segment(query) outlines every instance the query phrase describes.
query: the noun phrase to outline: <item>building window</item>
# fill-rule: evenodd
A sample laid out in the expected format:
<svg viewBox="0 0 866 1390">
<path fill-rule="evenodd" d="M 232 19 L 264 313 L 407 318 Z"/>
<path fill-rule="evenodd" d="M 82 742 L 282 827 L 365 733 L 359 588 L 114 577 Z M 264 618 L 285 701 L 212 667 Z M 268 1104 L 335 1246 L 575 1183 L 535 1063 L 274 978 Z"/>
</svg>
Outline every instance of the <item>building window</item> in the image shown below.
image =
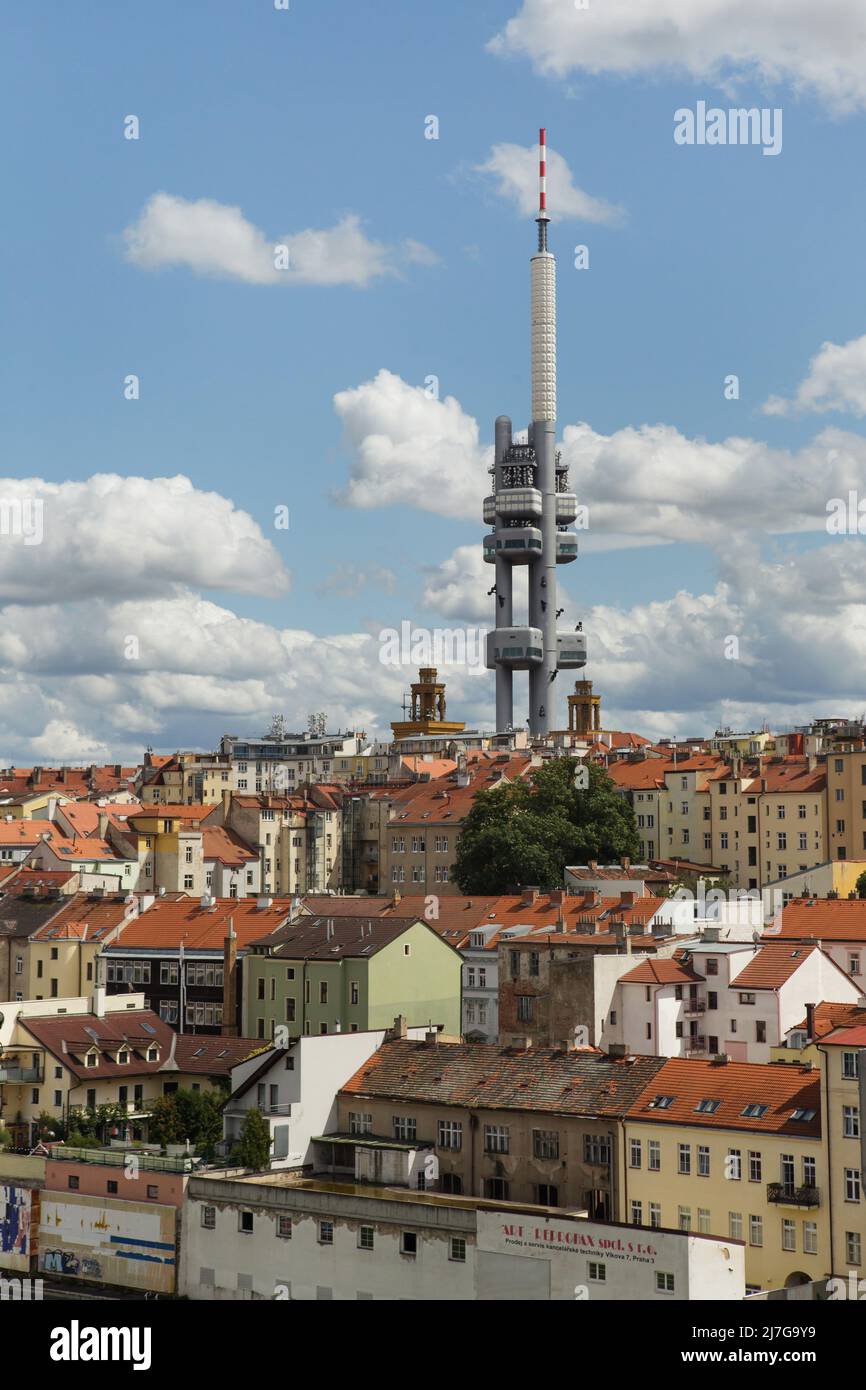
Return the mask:
<svg viewBox="0 0 866 1390">
<path fill-rule="evenodd" d="M 589 1261 L 587 1268 L 588 1278 L 590 1282 L 606 1282 L 606 1268 L 605 1264 L 599 1262 Z"/>
<path fill-rule="evenodd" d="M 332 1221 L 322 1220 L 319 1223 L 318 1243 L 325 1245 L 333 1245 L 334 1241 L 334 1226 Z"/>
<path fill-rule="evenodd" d="M 610 1162 L 610 1140 L 607 1136 L 584 1134 L 584 1162 L 593 1165 L 607 1166 Z"/>
<path fill-rule="evenodd" d="M 69 1190 L 78 1190 L 80 1184 L 78 1175 L 70 1175 L 68 1179 L 68 1186 Z"/>
<path fill-rule="evenodd" d="M 533 1007 L 534 1001 L 533 996 L 517 995 L 517 1020 L 523 1022 L 530 1022 L 533 1018 Z"/>
<path fill-rule="evenodd" d="M 648 1169 L 651 1171 L 661 1171 L 661 1148 L 660 1141 L 654 1140 L 648 1140 L 647 1149 Z"/>
<path fill-rule="evenodd" d="M 699 1145 L 697 1149 L 697 1172 L 698 1176 L 710 1177 L 710 1150 L 708 1146 Z"/>
<path fill-rule="evenodd" d="M 643 1209 L 642 1202 L 638 1200 L 632 1200 L 630 1206 L 631 1224 L 638 1226 L 642 1225 L 642 1215 Z"/>
<path fill-rule="evenodd" d="M 846 1249 L 846 1260 L 849 1266 L 859 1267 L 861 1264 L 861 1233 L 848 1231 L 845 1233 Z"/>
<path fill-rule="evenodd" d="M 533 1135 L 533 1153 L 536 1158 L 545 1159 L 559 1159 L 559 1133 L 554 1131 L 534 1130 Z"/>
<path fill-rule="evenodd" d="M 660 1271 L 656 1271 L 655 1276 L 655 1284 L 657 1292 L 669 1294 L 675 1293 L 675 1278 L 674 1274 Z"/>
<path fill-rule="evenodd" d="M 814 1254 L 818 1254 L 818 1232 L 817 1223 L 812 1221 L 803 1221 L 803 1247 L 804 1253 Z"/>
<path fill-rule="evenodd" d="M 449 1257 L 452 1261 L 457 1262 L 465 1263 L 466 1259 L 466 1238 L 452 1237 L 449 1244 Z"/>
<path fill-rule="evenodd" d="M 509 1153 L 509 1128 L 504 1126 L 484 1125 L 484 1151 L 488 1153 Z"/>
<path fill-rule="evenodd" d="M 691 1173 L 691 1145 L 683 1142 L 678 1145 L 678 1173 L 686 1175 Z"/>
<path fill-rule="evenodd" d="M 413 1257 L 417 1255 L 418 1245 L 418 1237 L 416 1233 L 405 1231 L 401 1233 L 401 1242 L 400 1249 L 402 1255 Z"/>
<path fill-rule="evenodd" d="M 649 1203 L 649 1223 L 651 1228 L 659 1228 L 661 1225 L 661 1207 L 659 1203 Z"/>
<path fill-rule="evenodd" d="M 842 1056 L 842 1079 L 858 1079 L 859 1075 L 858 1056 L 857 1052 L 843 1051 Z"/>
<path fill-rule="evenodd" d="M 243 1210 L 239 1212 L 238 1229 L 241 1233 L 253 1233 L 254 1225 L 254 1216 L 252 1212 Z"/>
<path fill-rule="evenodd" d="M 782 1220 L 782 1247 L 783 1251 L 790 1252 L 796 1251 L 796 1226 L 793 1220 L 786 1218 Z"/>
<path fill-rule="evenodd" d="M 629 1147 L 629 1167 L 638 1169 L 641 1167 L 642 1155 L 642 1147 L 641 1140 L 637 1139 L 631 1139 Z"/>
<path fill-rule="evenodd" d="M 730 1211 L 728 1214 L 729 1218 L 729 1238 L 733 1240 L 742 1240 L 743 1236 L 743 1220 L 742 1213 Z"/>
<path fill-rule="evenodd" d="M 201 1210 L 201 1224 L 204 1229 L 215 1229 L 216 1221 L 216 1209 L 214 1206 L 204 1205 Z"/>
<path fill-rule="evenodd" d="M 737 1181 L 741 1180 L 742 1173 L 741 1152 L 740 1150 L 729 1149 L 726 1160 L 725 1173 L 727 1179 Z"/>
<path fill-rule="evenodd" d="M 691 1207 L 678 1206 L 678 1224 L 679 1230 L 687 1232 L 691 1230 Z"/>
<path fill-rule="evenodd" d="M 485 1195 L 488 1199 L 505 1201 L 509 1200 L 509 1184 L 506 1179 L 498 1178 L 489 1178 L 484 1181 Z"/>
<path fill-rule="evenodd" d="M 392 1116 L 393 1136 L 397 1140 L 405 1142 L 414 1142 L 416 1138 L 417 1124 L 415 1119 L 407 1116 Z"/>
<path fill-rule="evenodd" d="M 443 1149 L 454 1150 L 460 1150 L 462 1146 L 462 1123 L 448 1120 L 439 1120 L 438 1125 L 438 1146 Z"/>
<path fill-rule="evenodd" d="M 761 1153 L 754 1151 L 749 1151 L 749 1181 L 760 1183 L 762 1180 L 762 1162 Z"/>
<path fill-rule="evenodd" d="M 280 1215 L 277 1217 L 276 1230 L 276 1234 L 278 1238 L 285 1239 L 292 1239 L 292 1219 L 290 1216 Z"/>
<path fill-rule="evenodd" d="M 349 1132 L 353 1135 L 372 1134 L 372 1114 L 364 1112 L 349 1112 Z"/>
<path fill-rule="evenodd" d="M 367 1225 L 363 1225 L 359 1227 L 358 1242 L 358 1248 L 364 1250 L 374 1250 L 374 1227 Z"/>
<path fill-rule="evenodd" d="M 844 1171 L 845 1187 L 845 1200 L 848 1202 L 855 1202 L 859 1203 L 861 1198 L 861 1181 L 860 1170 L 856 1168 L 846 1168 Z"/>
<path fill-rule="evenodd" d="M 749 1220 L 749 1244 L 754 1247 L 763 1247 L 763 1223 L 761 1215 L 750 1215 Z"/>
<path fill-rule="evenodd" d="M 859 1114 L 859 1107 L 847 1105 L 842 1107 L 843 1127 L 843 1137 L 859 1138 L 860 1133 Z"/>
</svg>

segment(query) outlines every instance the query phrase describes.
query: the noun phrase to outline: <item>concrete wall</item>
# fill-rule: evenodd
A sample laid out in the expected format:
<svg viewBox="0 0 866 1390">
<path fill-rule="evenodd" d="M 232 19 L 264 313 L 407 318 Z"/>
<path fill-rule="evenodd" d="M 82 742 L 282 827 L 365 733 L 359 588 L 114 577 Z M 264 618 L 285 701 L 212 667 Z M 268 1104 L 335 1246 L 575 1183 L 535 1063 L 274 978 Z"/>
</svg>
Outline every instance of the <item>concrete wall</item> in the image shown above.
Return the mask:
<svg viewBox="0 0 866 1390">
<path fill-rule="evenodd" d="M 47 1192 L 42 1194 L 39 1232 L 38 1265 L 40 1273 L 168 1294 L 175 1292 L 176 1211 L 175 1207 L 96 1197 L 68 1192 L 61 1195 Z"/>
</svg>

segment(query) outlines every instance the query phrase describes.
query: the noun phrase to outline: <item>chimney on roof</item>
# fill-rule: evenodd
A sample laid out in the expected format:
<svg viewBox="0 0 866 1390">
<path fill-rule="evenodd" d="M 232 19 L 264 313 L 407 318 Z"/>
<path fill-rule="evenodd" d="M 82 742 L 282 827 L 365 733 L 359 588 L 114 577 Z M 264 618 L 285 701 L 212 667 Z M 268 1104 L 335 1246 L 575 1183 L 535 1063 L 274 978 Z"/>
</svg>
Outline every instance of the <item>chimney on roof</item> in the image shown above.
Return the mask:
<svg viewBox="0 0 866 1390">
<path fill-rule="evenodd" d="M 115 777 L 122 777 L 122 765 L 115 764 L 113 768 L 113 773 Z"/>
<path fill-rule="evenodd" d="M 564 889 L 552 889 L 549 893 L 549 899 L 552 905 L 561 905 L 566 897 Z"/>
<path fill-rule="evenodd" d="M 394 1017 L 394 1024 L 392 1032 L 392 1037 L 396 1040 L 405 1040 L 408 1035 L 407 1018 L 403 1014 Z"/>
<path fill-rule="evenodd" d="M 597 861 L 593 860 L 589 860 L 588 866 L 591 872 L 594 873 L 597 871 L 598 865 Z"/>
<path fill-rule="evenodd" d="M 623 1058 L 629 1056 L 629 1047 L 627 1043 L 613 1042 L 608 1045 L 608 1056 L 612 1058 Z"/>
<path fill-rule="evenodd" d="M 267 910 L 273 905 L 273 898 L 270 896 L 261 896 L 257 898 L 256 906 L 257 910 Z"/>
<path fill-rule="evenodd" d="M 430 1025 L 425 1033 L 425 1045 L 429 1047 L 435 1047 L 438 1043 L 439 1036 L 438 1029 Z"/>
<path fill-rule="evenodd" d="M 813 1003 L 806 1003 L 806 1031 L 807 1043 L 812 1043 L 815 1039 L 815 1013 L 816 1005 Z"/>
<path fill-rule="evenodd" d="M 634 891 L 628 891 L 620 893 L 620 904 L 624 907 L 629 907 L 633 906 L 637 898 L 637 893 Z"/>
<path fill-rule="evenodd" d="M 100 812 L 98 816 L 98 838 L 104 841 L 108 824 L 108 817 L 106 813 Z"/>
<path fill-rule="evenodd" d="M 523 906 L 530 906 L 535 903 L 539 894 L 539 890 L 537 886 L 528 886 L 523 888 L 521 901 Z"/>
<path fill-rule="evenodd" d="M 392 905 L 397 906 L 401 900 L 401 894 L 399 889 L 395 888 L 392 893 Z"/>
<path fill-rule="evenodd" d="M 238 1036 L 237 1017 L 237 940 L 233 924 L 233 920 L 231 916 L 228 920 L 227 934 L 224 940 L 224 950 L 223 1021 L 220 1035 L 233 1037 Z"/>
<path fill-rule="evenodd" d="M 43 769 L 39 766 L 33 766 L 31 777 L 31 782 L 33 786 L 38 785 L 41 780 L 41 777 Z"/>
<path fill-rule="evenodd" d="M 622 867 L 627 873 L 631 866 L 631 861 L 629 856 L 623 856 L 622 863 Z"/>
</svg>

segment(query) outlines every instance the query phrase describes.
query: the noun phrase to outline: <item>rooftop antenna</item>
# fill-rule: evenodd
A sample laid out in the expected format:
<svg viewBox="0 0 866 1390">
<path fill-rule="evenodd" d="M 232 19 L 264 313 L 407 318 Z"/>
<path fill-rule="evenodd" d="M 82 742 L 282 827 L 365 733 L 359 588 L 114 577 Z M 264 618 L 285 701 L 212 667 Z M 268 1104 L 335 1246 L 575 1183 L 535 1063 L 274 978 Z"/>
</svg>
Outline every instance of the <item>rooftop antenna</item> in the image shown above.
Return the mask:
<svg viewBox="0 0 866 1390">
<path fill-rule="evenodd" d="M 539 133 L 539 213 L 537 218 L 538 232 L 538 252 L 546 252 L 548 248 L 547 231 L 549 220 L 546 201 L 546 128 L 540 128 Z"/>
</svg>

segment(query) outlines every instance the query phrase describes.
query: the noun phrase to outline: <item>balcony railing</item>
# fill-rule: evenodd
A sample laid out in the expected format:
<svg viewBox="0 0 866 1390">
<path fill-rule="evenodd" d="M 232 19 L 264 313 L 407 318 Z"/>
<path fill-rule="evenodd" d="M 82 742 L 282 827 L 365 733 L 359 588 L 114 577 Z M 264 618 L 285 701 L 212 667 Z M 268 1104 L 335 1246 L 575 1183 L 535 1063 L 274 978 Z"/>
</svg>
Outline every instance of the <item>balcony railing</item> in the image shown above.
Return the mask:
<svg viewBox="0 0 866 1390">
<path fill-rule="evenodd" d="M 701 1056 L 707 1051 L 706 1044 L 706 1038 L 702 1035 L 694 1035 L 685 1039 L 685 1057 Z"/>
<path fill-rule="evenodd" d="M 819 1205 L 820 1201 L 819 1189 L 815 1186 L 809 1185 L 796 1186 L 782 1183 L 770 1183 L 767 1188 L 767 1200 L 772 1203 L 804 1207 L 813 1207 Z"/>
<path fill-rule="evenodd" d="M 705 1000 L 693 999 L 687 999 L 684 1003 L 684 1017 L 697 1016 L 703 1014 L 706 1010 L 707 1005 Z"/>
<path fill-rule="evenodd" d="M 0 1083 L 14 1084 L 19 1083 L 41 1083 L 43 1079 L 43 1072 L 41 1067 L 24 1067 L 16 1065 L 4 1065 L 0 1062 Z"/>
</svg>

